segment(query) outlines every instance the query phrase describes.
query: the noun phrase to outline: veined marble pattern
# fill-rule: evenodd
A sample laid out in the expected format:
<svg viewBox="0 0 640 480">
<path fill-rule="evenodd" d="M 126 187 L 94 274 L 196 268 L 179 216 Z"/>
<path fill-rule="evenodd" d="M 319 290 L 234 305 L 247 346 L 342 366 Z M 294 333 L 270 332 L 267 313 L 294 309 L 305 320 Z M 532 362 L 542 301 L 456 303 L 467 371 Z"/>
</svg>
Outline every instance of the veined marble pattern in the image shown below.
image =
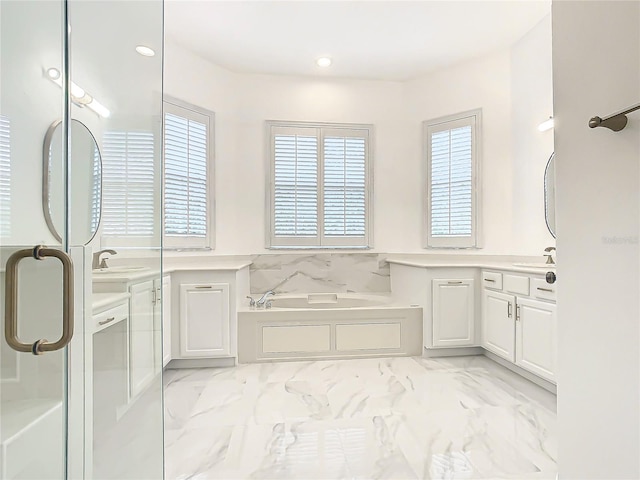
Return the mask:
<svg viewBox="0 0 640 480">
<path fill-rule="evenodd" d="M 430 359 L 411 357 L 353 360 L 292 362 L 241 365 L 236 367 L 166 371 L 165 376 L 165 457 L 166 479 L 555 479 L 557 452 L 556 405 L 555 396 L 483 356 Z"/>
<path fill-rule="evenodd" d="M 360 253 L 321 253 L 317 254 L 266 254 L 256 256 L 250 268 L 251 293 L 263 293 L 272 289 L 278 293 L 386 293 L 390 292 L 390 276 L 388 263 L 384 259 L 386 254 Z"/>
</svg>

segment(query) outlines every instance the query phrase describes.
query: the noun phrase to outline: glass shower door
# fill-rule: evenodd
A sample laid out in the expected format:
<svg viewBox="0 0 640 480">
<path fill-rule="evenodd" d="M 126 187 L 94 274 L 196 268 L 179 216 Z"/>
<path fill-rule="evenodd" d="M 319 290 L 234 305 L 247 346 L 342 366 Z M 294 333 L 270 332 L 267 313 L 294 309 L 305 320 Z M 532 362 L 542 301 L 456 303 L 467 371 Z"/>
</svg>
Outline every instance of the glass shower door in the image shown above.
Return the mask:
<svg viewBox="0 0 640 480">
<path fill-rule="evenodd" d="M 67 413 L 69 409 L 67 363 L 69 348 L 64 346 L 70 336 L 75 305 L 71 297 L 73 265 L 69 260 L 65 222 L 62 217 L 61 237 L 55 238 L 47 227 L 42 208 L 43 139 L 52 121 L 61 121 L 61 139 L 67 123 L 64 95 L 61 86 L 65 69 L 63 28 L 65 11 L 62 1 L 1 1 L 0 6 L 0 291 L 0 308 L 3 319 L 3 335 L 0 344 L 0 479 L 63 479 L 70 466 L 67 462 L 67 437 L 75 436 L 68 428 Z M 66 182 L 57 183 L 53 207 L 63 214 L 66 210 Z M 46 68 L 57 68 L 59 85 L 46 79 Z M 64 157 L 65 142 L 59 141 L 52 152 L 60 158 Z M 33 251 L 35 245 L 47 245 L 48 249 Z"/>
<path fill-rule="evenodd" d="M 159 0 L 115 2 L 111 0 L 1 0 L 0 5 L 0 308 L 4 333 L 0 342 L 0 479 L 162 479 L 163 472 L 161 284 L 162 78 L 163 1 Z M 126 320 L 95 327 L 96 304 L 114 299 Z M 94 255 L 105 249 L 118 253 L 108 261 L 114 272 L 136 271 L 135 275 L 92 269 Z"/>
</svg>

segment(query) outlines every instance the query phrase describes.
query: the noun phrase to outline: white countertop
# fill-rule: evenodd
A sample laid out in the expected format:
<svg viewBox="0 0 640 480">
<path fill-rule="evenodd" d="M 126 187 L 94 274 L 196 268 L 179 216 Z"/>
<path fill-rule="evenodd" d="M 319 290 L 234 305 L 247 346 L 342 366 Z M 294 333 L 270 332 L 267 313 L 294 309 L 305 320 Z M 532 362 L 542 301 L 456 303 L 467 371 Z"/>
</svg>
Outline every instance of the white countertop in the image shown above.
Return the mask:
<svg viewBox="0 0 640 480">
<path fill-rule="evenodd" d="M 209 258 L 205 259 L 196 257 L 187 257 L 183 258 L 164 258 L 163 269 L 164 273 L 169 273 L 174 271 L 197 270 L 228 271 L 236 271 L 251 265 L 253 260 L 247 259 L 223 259 Z"/>
<path fill-rule="evenodd" d="M 237 271 L 249 266 L 253 262 L 249 260 L 226 259 L 222 260 L 213 260 L 191 259 L 187 258 L 183 259 L 165 259 L 162 272 L 158 269 L 157 260 L 152 268 L 129 272 L 107 273 L 102 273 L 94 274 L 92 278 L 94 283 L 118 283 L 142 280 L 155 277 L 156 278 L 178 271 Z M 116 264 L 114 261 L 114 266 L 124 266 L 127 264 L 123 262 Z"/>
<path fill-rule="evenodd" d="M 123 292 L 121 293 L 92 293 L 92 308 L 93 312 L 99 311 L 111 306 L 122 302 L 130 297 L 130 293 Z"/>
<path fill-rule="evenodd" d="M 424 268 L 457 268 L 461 267 L 486 269 L 508 271 L 523 273 L 528 273 L 544 275 L 548 270 L 555 271 L 557 265 L 531 266 L 517 266 L 513 263 L 532 263 L 536 260 L 530 258 L 526 260 L 518 261 L 502 259 L 499 257 L 493 257 L 481 258 L 475 257 L 465 258 L 466 256 L 461 255 L 451 259 L 451 255 L 444 258 L 434 258 L 436 255 L 391 255 L 385 259 L 389 263 Z M 539 260 L 541 264 L 545 260 Z"/>
</svg>

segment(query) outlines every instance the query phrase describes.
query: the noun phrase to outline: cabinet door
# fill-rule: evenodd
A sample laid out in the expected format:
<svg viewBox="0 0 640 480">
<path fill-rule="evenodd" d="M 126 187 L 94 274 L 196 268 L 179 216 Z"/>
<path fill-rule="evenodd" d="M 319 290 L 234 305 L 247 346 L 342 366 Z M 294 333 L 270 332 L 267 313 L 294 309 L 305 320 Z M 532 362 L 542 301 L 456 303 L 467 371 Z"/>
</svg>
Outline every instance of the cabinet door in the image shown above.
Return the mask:
<svg viewBox="0 0 640 480">
<path fill-rule="evenodd" d="M 162 366 L 166 366 L 171 359 L 171 279 L 168 275 L 162 278 L 162 320 L 163 329 L 162 331 L 163 359 Z"/>
<path fill-rule="evenodd" d="M 230 348 L 229 329 L 230 325 L 229 314 L 229 284 L 217 283 L 213 284 L 192 284 L 180 286 L 180 353 L 182 357 L 214 357 L 230 355 Z"/>
<path fill-rule="evenodd" d="M 516 353 L 516 364 L 548 380 L 555 382 L 557 324 L 556 319 L 556 305 L 538 301 L 518 298 L 518 316 L 516 324 L 516 338 L 517 342 Z"/>
<path fill-rule="evenodd" d="M 151 280 L 130 286 L 131 297 L 130 302 L 130 367 L 129 365 L 131 394 L 132 398 L 142 392 L 149 382 L 153 379 L 156 349 L 154 348 L 155 338 L 155 324 L 154 320 L 155 294 L 155 283 Z"/>
<path fill-rule="evenodd" d="M 466 346 L 475 345 L 474 330 L 474 279 L 453 279 L 451 280 L 433 280 L 433 347 Z"/>
<path fill-rule="evenodd" d="M 512 362 L 515 362 L 515 346 L 516 342 L 515 335 L 515 297 L 494 291 L 484 290 L 482 301 L 483 308 L 482 325 L 482 346 L 486 349 Z"/>
</svg>

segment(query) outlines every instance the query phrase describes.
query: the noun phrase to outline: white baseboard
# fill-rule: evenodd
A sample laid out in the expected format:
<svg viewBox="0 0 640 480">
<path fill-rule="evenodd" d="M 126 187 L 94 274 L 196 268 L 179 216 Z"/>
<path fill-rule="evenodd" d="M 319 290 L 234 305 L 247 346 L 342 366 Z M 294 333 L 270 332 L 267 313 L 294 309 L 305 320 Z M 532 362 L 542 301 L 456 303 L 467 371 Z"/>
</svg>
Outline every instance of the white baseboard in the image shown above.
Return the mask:
<svg viewBox="0 0 640 480">
<path fill-rule="evenodd" d="M 491 352 L 485 350 L 484 355 L 488 358 L 534 383 L 552 393 L 557 395 L 557 385 L 554 384 L 508 361 L 498 356 Z"/>
<path fill-rule="evenodd" d="M 427 358 L 438 357 L 463 356 L 467 356 L 480 355 L 484 354 L 484 348 L 475 346 L 477 347 L 461 347 L 439 348 L 424 348 L 423 357 Z"/>
<path fill-rule="evenodd" d="M 191 359 L 172 359 L 165 368 L 168 369 L 195 368 L 222 367 L 232 367 L 236 365 L 236 361 L 235 357 L 227 357 L 223 358 L 213 358 Z"/>
</svg>

